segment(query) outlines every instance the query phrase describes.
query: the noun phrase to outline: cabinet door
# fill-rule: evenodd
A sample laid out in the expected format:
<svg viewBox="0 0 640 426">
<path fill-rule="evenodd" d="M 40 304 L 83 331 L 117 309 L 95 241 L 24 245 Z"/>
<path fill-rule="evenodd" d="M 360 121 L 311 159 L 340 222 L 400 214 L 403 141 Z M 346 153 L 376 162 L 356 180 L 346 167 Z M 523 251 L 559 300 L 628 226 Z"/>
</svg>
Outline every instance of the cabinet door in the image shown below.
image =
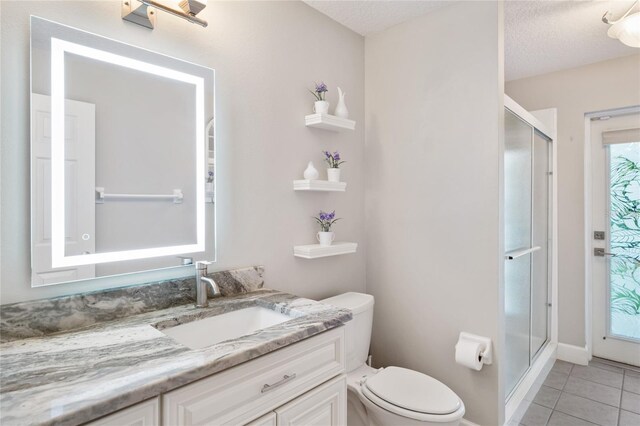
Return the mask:
<svg viewBox="0 0 640 426">
<path fill-rule="evenodd" d="M 157 397 L 121 410 L 84 425 L 87 426 L 158 426 L 160 423 L 159 408 L 160 410 L 159 397 Z"/>
<path fill-rule="evenodd" d="M 276 413 L 272 411 L 261 417 L 251 422 L 244 426 L 277 426 L 277 418 Z"/>
<path fill-rule="evenodd" d="M 343 426 L 347 424 L 346 417 L 347 395 L 346 380 L 346 376 L 341 375 L 299 397 L 287 404 L 275 410 L 277 415 L 277 426 Z"/>
</svg>

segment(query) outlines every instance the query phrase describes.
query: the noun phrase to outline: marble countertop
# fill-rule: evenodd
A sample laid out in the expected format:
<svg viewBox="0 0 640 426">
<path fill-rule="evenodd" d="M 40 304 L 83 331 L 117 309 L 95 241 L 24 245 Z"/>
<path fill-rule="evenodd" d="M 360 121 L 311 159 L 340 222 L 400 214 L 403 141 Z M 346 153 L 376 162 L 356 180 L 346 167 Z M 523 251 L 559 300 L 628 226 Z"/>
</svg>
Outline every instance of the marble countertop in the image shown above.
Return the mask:
<svg viewBox="0 0 640 426">
<path fill-rule="evenodd" d="M 258 289 L 242 294 L 238 294 L 211 300 L 208 308 L 197 309 L 190 303 L 90 324 L 83 327 L 41 336 L 6 341 L 0 345 L 0 420 L 3 425 L 44 424 L 74 425 L 89 421 L 218 372 L 343 324 L 351 319 L 351 312 L 278 291 L 265 289 Z M 263 306 L 291 316 L 290 320 L 243 337 L 200 349 L 193 350 L 181 345 L 151 325 L 168 321 L 177 325 L 186 322 L 251 306 Z"/>
</svg>

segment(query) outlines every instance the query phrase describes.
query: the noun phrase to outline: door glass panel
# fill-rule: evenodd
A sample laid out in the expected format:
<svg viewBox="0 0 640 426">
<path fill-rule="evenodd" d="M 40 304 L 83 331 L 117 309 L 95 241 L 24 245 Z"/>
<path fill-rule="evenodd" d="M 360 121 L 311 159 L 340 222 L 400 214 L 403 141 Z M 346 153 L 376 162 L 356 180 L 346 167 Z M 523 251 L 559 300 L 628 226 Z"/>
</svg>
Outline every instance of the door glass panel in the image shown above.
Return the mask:
<svg viewBox="0 0 640 426">
<path fill-rule="evenodd" d="M 616 144 L 609 146 L 609 178 L 610 250 L 612 254 L 609 265 L 609 331 L 611 335 L 640 340 L 640 142 Z"/>
<path fill-rule="evenodd" d="M 508 252 L 520 249 L 527 249 L 531 247 L 531 152 L 533 129 L 509 111 L 505 112 L 505 156 L 504 160 L 505 204 L 505 250 Z M 529 366 L 530 356 L 530 305 L 531 254 L 527 254 L 505 262 L 505 306 L 506 372 L 507 395 L 512 391 Z"/>
<path fill-rule="evenodd" d="M 532 127 L 507 110 L 505 114 L 505 153 L 504 164 L 505 174 L 504 178 L 505 186 L 505 251 L 509 251 L 531 247 L 531 158 L 532 154 L 531 150 L 533 131 Z"/>
<path fill-rule="evenodd" d="M 548 290 L 549 286 L 548 265 L 549 255 L 548 251 L 549 243 L 549 186 L 550 182 L 549 175 L 549 161 L 550 141 L 536 131 L 534 135 L 533 152 L 533 175 L 532 246 L 541 248 L 532 254 L 531 315 L 531 353 L 532 359 L 547 340 L 548 322 Z"/>
<path fill-rule="evenodd" d="M 530 337 L 529 332 L 530 300 L 530 284 L 531 254 L 528 254 L 505 262 L 505 317 L 506 369 L 507 396 L 513 390 L 530 365 Z"/>
</svg>

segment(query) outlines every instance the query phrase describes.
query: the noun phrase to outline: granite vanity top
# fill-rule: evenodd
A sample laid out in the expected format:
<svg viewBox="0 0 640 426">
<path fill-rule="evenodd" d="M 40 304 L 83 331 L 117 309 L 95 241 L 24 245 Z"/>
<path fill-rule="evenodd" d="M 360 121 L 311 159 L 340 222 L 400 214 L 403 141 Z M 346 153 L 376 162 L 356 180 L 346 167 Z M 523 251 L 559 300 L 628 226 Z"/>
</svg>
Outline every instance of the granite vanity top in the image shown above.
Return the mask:
<svg viewBox="0 0 640 426">
<path fill-rule="evenodd" d="M 94 315 L 87 325 L 86 311 L 83 322 L 71 321 L 80 327 L 52 332 L 39 330 L 40 337 L 17 338 L 10 333 L 15 330 L 18 309 L 9 305 L 3 315 L 4 341 L 0 346 L 0 419 L 1 425 L 44 424 L 68 425 L 84 423 L 239 364 L 340 325 L 351 319 L 351 312 L 278 291 L 258 288 L 243 288 L 239 293 L 231 291 L 224 297 L 211 300 L 208 308 L 196 309 L 192 303 L 178 305 L 131 315 L 120 313 L 113 318 L 113 305 L 109 309 L 108 320 L 98 321 Z M 290 320 L 243 337 L 195 350 L 183 346 L 155 328 L 153 324 L 171 322 L 175 325 L 251 306 L 263 306 L 291 316 Z M 58 321 L 69 322 L 69 317 L 78 316 L 73 312 L 68 312 Z M 38 327 L 23 327 L 21 331 L 23 335 Z"/>
</svg>

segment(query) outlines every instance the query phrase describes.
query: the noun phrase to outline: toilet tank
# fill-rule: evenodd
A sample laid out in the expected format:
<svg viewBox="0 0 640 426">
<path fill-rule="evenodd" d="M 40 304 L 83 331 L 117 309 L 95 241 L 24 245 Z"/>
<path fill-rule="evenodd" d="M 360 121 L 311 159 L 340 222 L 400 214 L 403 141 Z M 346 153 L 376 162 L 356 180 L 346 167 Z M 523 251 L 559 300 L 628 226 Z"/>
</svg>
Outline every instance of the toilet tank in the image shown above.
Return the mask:
<svg viewBox="0 0 640 426">
<path fill-rule="evenodd" d="M 353 315 L 353 319 L 345 324 L 346 330 L 346 341 L 345 345 L 346 359 L 346 368 L 347 372 L 352 371 L 361 366 L 365 363 L 369 353 L 373 317 L 374 297 L 367 294 L 353 292 L 349 292 L 319 301 L 322 303 L 329 304 L 341 308 L 350 310 Z"/>
</svg>

